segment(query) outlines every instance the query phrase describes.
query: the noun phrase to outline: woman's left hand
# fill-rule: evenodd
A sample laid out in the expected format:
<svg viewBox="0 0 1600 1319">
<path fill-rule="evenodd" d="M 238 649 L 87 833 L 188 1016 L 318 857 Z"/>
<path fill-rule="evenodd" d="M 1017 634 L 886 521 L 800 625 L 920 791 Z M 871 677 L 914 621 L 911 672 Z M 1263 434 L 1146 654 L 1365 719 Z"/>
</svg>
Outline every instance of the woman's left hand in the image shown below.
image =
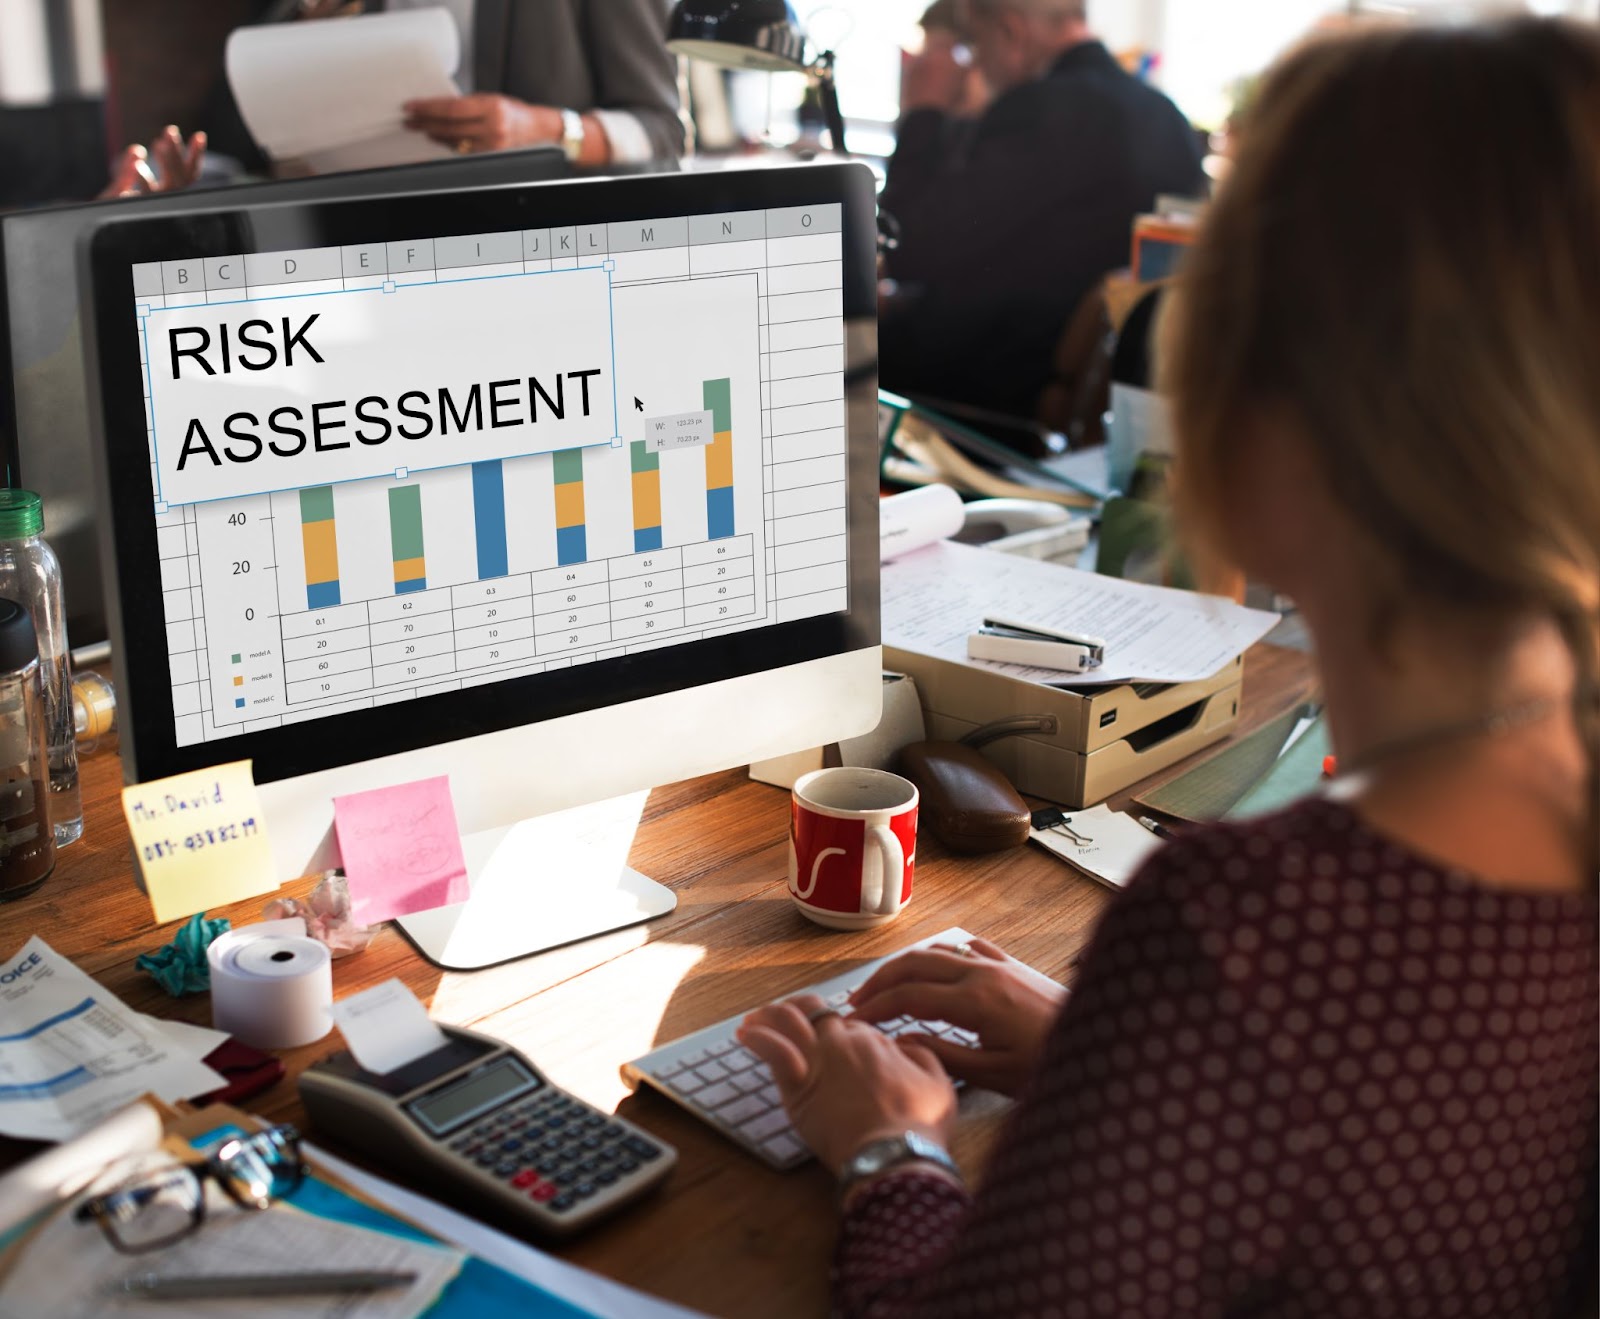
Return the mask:
<svg viewBox="0 0 1600 1319">
<path fill-rule="evenodd" d="M 955 1090 L 938 1059 L 914 1041 L 896 1042 L 873 1027 L 822 1010 L 822 1000 L 809 994 L 749 1013 L 737 1033 L 741 1042 L 769 1065 L 795 1129 L 817 1157 L 835 1175 L 867 1142 L 913 1130 L 946 1146 L 956 1110 Z"/>
</svg>

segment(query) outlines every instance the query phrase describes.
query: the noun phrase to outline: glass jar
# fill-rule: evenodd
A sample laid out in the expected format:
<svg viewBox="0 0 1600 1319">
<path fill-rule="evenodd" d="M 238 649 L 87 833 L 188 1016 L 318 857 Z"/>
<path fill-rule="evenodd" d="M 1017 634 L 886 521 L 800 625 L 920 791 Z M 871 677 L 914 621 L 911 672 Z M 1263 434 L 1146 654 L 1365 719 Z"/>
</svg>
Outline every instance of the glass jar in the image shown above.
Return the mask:
<svg viewBox="0 0 1600 1319">
<path fill-rule="evenodd" d="M 69 844 L 82 837 L 83 823 L 71 688 L 70 660 L 59 562 L 43 537 L 42 505 L 38 494 L 24 490 L 0 490 L 0 597 L 20 602 L 32 616 L 44 694 L 44 714 L 51 798 L 49 811 L 57 847 Z"/>
<path fill-rule="evenodd" d="M 0 598 L 0 902 L 18 898 L 37 889 L 52 873 L 55 862 L 55 839 L 51 824 L 44 693 L 35 630 L 28 610 L 16 601 Z"/>
</svg>

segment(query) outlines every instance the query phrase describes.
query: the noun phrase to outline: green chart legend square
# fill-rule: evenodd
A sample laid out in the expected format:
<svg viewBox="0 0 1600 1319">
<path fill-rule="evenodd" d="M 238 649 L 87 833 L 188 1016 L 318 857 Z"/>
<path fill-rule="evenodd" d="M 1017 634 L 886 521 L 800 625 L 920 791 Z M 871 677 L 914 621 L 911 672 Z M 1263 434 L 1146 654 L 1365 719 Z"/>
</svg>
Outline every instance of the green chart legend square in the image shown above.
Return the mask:
<svg viewBox="0 0 1600 1319">
<path fill-rule="evenodd" d="M 242 661 L 242 657 L 240 653 L 236 653 L 231 656 L 231 662 L 236 665 L 240 664 Z"/>
</svg>

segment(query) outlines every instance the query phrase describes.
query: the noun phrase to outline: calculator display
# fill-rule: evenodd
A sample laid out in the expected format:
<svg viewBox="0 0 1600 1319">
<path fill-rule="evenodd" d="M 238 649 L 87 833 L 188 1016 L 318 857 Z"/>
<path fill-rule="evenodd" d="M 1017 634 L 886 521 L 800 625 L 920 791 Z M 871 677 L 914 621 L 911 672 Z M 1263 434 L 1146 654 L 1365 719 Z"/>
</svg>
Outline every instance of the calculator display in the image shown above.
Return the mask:
<svg viewBox="0 0 1600 1319">
<path fill-rule="evenodd" d="M 511 1096 L 539 1087 L 540 1081 L 511 1057 L 504 1057 L 463 1078 L 406 1105 L 407 1109 L 434 1134 L 442 1134 L 462 1121 L 495 1107 Z"/>
</svg>

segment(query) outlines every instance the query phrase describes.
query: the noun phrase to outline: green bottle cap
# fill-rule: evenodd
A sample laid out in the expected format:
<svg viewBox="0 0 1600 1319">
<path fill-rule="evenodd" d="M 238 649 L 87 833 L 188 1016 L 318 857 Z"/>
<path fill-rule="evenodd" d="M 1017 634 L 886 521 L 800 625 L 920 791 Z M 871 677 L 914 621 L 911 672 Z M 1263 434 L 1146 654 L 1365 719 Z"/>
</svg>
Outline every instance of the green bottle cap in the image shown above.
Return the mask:
<svg viewBox="0 0 1600 1319">
<path fill-rule="evenodd" d="M 39 535 L 43 529 L 42 501 L 37 493 L 19 489 L 0 490 L 0 539 L 13 540 Z"/>
</svg>

